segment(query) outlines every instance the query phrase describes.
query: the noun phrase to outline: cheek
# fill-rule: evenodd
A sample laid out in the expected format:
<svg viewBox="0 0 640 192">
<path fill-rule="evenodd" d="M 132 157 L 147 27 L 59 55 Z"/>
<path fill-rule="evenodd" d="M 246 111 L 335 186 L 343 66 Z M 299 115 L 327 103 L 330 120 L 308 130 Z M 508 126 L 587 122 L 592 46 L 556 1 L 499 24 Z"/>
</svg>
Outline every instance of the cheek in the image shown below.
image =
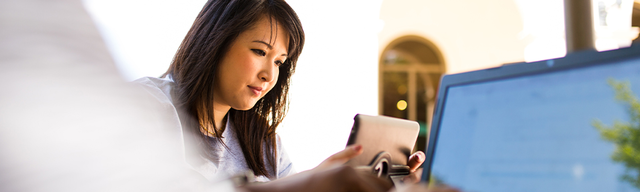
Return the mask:
<svg viewBox="0 0 640 192">
<path fill-rule="evenodd" d="M 255 56 L 248 54 L 242 56 L 237 60 L 239 61 L 238 65 L 245 69 L 250 70 L 257 70 L 259 67 L 259 59 L 255 58 Z"/>
<path fill-rule="evenodd" d="M 275 73 L 276 77 L 275 78 L 276 80 L 269 85 L 269 91 L 273 90 L 273 88 L 277 85 L 278 81 L 278 80 L 280 77 L 279 70 L 276 72 Z"/>
<path fill-rule="evenodd" d="M 280 75 L 279 71 L 280 71 L 277 67 L 274 73 L 275 77 L 275 79 L 272 83 L 271 87 L 274 87 L 277 83 L 279 81 Z"/>
<path fill-rule="evenodd" d="M 229 62 L 229 70 L 223 71 L 223 76 L 228 78 L 224 79 L 227 83 L 232 84 L 234 88 L 238 88 L 243 87 L 247 84 L 253 83 L 256 76 L 259 71 L 259 66 L 256 61 L 250 57 L 245 56 L 243 57 L 237 57 L 232 60 L 232 62 Z"/>
</svg>

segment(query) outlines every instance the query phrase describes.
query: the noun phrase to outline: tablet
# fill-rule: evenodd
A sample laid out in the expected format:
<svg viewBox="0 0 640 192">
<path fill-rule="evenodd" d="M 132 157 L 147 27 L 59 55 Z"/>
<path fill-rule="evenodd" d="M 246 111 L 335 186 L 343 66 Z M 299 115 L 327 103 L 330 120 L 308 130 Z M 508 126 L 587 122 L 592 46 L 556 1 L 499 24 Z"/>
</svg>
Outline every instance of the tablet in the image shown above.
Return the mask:
<svg viewBox="0 0 640 192">
<path fill-rule="evenodd" d="M 384 116 L 373 116 L 358 114 L 354 117 L 354 122 L 347 145 L 359 144 L 363 146 L 364 150 L 362 154 L 352 159 L 345 164 L 356 167 L 371 167 L 376 169 L 376 166 L 387 166 L 385 167 L 377 167 L 377 169 L 387 169 L 378 175 L 383 175 L 389 172 L 394 172 L 393 167 L 397 170 L 402 169 L 404 173 L 408 171 L 407 161 L 412 152 L 419 133 L 420 126 L 417 122 L 408 120 Z M 381 164 L 381 162 L 386 162 L 386 165 Z"/>
</svg>

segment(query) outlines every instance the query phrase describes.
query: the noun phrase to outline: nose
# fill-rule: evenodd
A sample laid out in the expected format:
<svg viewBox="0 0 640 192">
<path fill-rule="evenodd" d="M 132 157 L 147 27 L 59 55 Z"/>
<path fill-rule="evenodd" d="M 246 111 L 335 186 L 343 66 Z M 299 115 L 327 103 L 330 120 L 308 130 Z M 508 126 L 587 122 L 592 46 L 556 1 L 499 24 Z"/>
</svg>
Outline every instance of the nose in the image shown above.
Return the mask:
<svg viewBox="0 0 640 192">
<path fill-rule="evenodd" d="M 258 76 L 262 81 L 267 82 L 271 82 L 275 81 L 278 77 L 279 72 L 278 70 L 278 66 L 275 65 L 273 60 L 272 62 L 267 62 L 267 63 L 262 66 L 264 66 L 263 68 L 258 75 Z"/>
</svg>

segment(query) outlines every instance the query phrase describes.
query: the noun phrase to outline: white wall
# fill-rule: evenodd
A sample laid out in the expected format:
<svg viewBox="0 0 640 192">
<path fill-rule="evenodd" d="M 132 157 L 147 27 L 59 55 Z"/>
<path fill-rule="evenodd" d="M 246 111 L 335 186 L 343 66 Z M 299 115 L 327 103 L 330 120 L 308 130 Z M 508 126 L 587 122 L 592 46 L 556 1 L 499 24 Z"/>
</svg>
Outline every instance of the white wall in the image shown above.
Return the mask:
<svg viewBox="0 0 640 192">
<path fill-rule="evenodd" d="M 541 60 L 562 57 L 566 54 L 564 24 L 564 5 L 562 0 L 498 0 L 486 1 L 468 0 L 450 1 L 428 0 L 387 0 L 383 2 L 380 17 L 385 23 L 384 28 L 380 33 L 379 50 L 380 54 L 391 41 L 406 35 L 414 35 L 421 36 L 433 42 L 443 54 L 448 73 L 457 73 L 499 66 L 506 63 Z M 597 11 L 598 2 L 604 2 L 609 7 L 607 20 L 610 26 L 597 26 L 598 21 L 594 19 L 596 49 L 602 51 L 629 46 L 631 42 L 638 34 L 638 27 L 630 27 L 632 0 L 623 0 L 621 9 L 614 6 L 616 0 L 591 0 L 594 6 L 594 17 L 598 18 Z"/>
<path fill-rule="evenodd" d="M 504 63 L 523 61 L 524 54 L 523 50 L 526 44 L 526 39 L 517 37 L 523 28 L 521 16 L 513 0 L 498 0 L 486 1 L 468 0 L 450 1 L 428 0 L 423 1 L 403 0 L 387 0 L 383 2 L 380 18 L 386 23 L 380 34 L 379 50 L 380 54 L 391 41 L 406 35 L 417 35 L 433 42 L 440 50 L 444 57 L 447 73 L 455 73 L 492 67 Z"/>
<path fill-rule="evenodd" d="M 206 0 L 83 0 L 85 7 L 93 18 L 102 34 L 109 49 L 121 73 L 126 80 L 132 80 L 146 76 L 159 76 L 166 71 L 178 47 Z"/>
<path fill-rule="evenodd" d="M 299 170 L 309 169 L 315 166 L 330 155 L 344 148 L 353 122 L 353 118 L 357 113 L 376 114 L 378 109 L 377 85 L 378 79 L 377 70 L 377 33 L 383 25 L 378 18 L 381 1 L 343 1 L 339 0 L 321 1 L 289 0 L 290 5 L 295 9 L 300 18 L 306 33 L 306 43 L 297 68 L 292 80 L 290 111 L 283 125 L 279 130 L 291 157 Z"/>
</svg>

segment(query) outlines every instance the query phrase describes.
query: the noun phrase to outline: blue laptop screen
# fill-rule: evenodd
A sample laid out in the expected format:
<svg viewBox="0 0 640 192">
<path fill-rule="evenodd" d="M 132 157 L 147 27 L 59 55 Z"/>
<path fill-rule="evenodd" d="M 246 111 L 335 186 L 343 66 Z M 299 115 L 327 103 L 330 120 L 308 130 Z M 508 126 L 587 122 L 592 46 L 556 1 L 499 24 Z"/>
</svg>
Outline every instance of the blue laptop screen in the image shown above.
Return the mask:
<svg viewBox="0 0 640 192">
<path fill-rule="evenodd" d="M 640 191 L 639 175 L 640 163 L 640 133 L 634 138 L 629 133 L 620 130 L 627 126 L 631 132 L 640 128 L 640 119 L 632 119 L 633 112 L 640 113 L 640 106 L 632 110 L 627 102 L 616 100 L 616 92 L 623 93 L 626 84 L 630 91 L 640 95 L 640 59 L 615 62 L 607 65 L 599 65 L 549 73 L 449 87 L 446 94 L 431 172 L 431 181 L 453 186 L 465 191 L 493 192 L 506 191 Z"/>
</svg>

